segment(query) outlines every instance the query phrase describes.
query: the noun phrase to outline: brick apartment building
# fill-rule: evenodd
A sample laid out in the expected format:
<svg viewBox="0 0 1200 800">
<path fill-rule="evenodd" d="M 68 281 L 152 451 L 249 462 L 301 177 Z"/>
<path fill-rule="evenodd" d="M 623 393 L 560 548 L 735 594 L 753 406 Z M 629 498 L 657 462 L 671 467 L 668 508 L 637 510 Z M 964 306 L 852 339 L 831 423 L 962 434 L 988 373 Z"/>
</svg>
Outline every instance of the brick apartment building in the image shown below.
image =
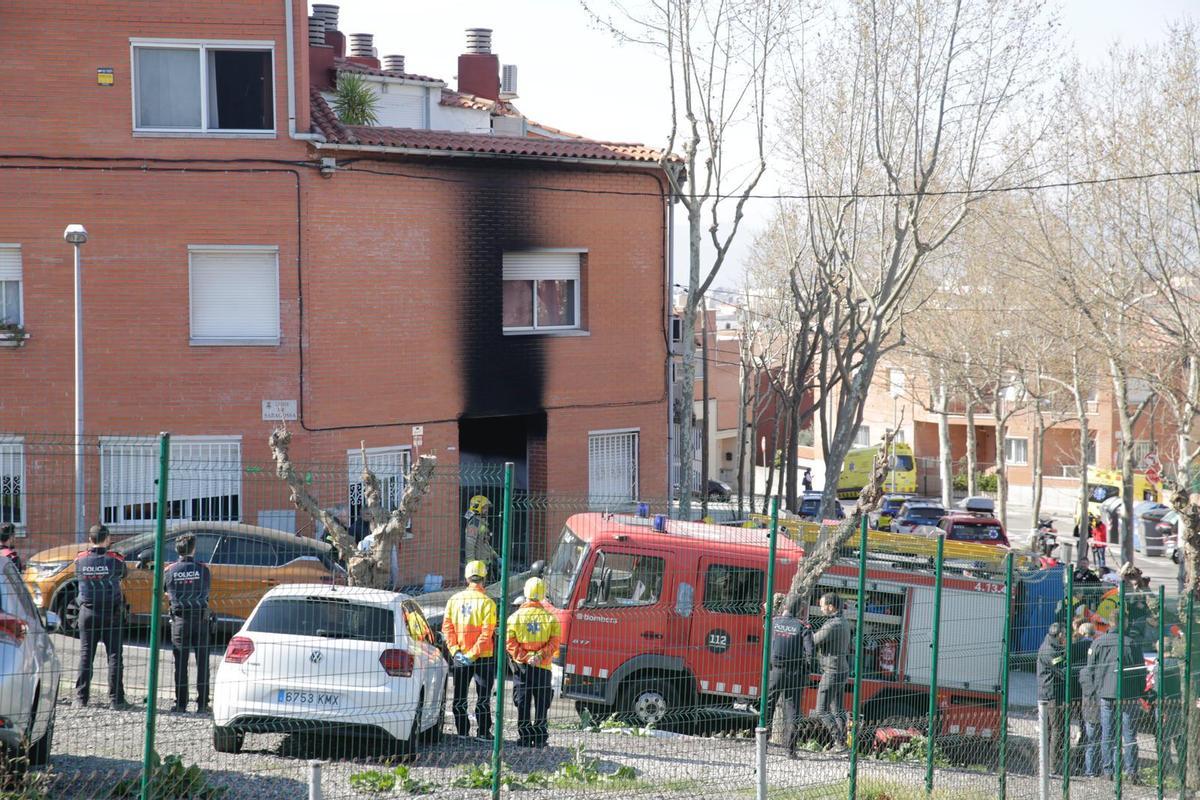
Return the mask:
<svg viewBox="0 0 1200 800">
<path fill-rule="evenodd" d="M 413 458 L 414 426 L 423 428 L 419 450 L 447 465 L 515 461 L 518 490 L 631 500 L 666 496 L 668 407 L 668 190 L 655 151 L 588 140 L 527 120 L 516 110 L 485 31 L 472 32 L 455 91 L 439 80 L 406 72 L 400 58 L 376 58 L 369 38 L 338 32 L 336 6 L 316 7 L 311 20 L 301 0 L 138 0 L 70 5 L 70 13 L 51 13 L 44 3 L 16 0 L 0 6 L 0 52 L 9 53 L 0 99 L 6 133 L 0 173 L 0 310 L 19 333 L 0 333 L 0 473 L 1 508 L 31 538 L 28 549 L 74 539 L 72 498 L 52 485 L 71 476 L 30 452 L 31 432 L 71 433 L 73 422 L 73 250 L 62 238 L 67 223 L 85 224 L 91 238 L 82 248 L 88 519 L 103 519 L 121 533 L 145 527 L 154 489 L 146 443 L 115 438 L 170 431 L 176 439 L 172 459 L 218 476 L 171 505 L 173 519 L 218 518 L 303 528 L 279 498 L 264 501 L 244 489 L 246 467 L 268 461 L 266 438 L 276 415 L 293 417 L 293 457 L 301 463 L 346 464 L 347 486 L 322 499 L 353 514 L 360 441 L 385 479 Z M 344 127 L 328 104 L 340 75 L 360 75 L 380 98 L 378 126 Z M 439 562 L 424 571 L 455 573 L 454 529 L 446 528 Z M 524 533 L 530 560 L 544 551 L 550 522 Z"/>
</svg>

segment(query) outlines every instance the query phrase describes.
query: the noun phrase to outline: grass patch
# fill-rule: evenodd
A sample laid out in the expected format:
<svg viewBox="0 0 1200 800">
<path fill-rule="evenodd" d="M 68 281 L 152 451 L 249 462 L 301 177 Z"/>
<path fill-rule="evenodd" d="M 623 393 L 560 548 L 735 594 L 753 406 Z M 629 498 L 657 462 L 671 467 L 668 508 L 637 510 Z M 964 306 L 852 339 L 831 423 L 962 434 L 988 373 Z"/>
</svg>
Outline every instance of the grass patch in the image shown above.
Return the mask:
<svg viewBox="0 0 1200 800">
<path fill-rule="evenodd" d="M 859 778 L 857 797 L 861 800 L 928 800 L 922 783 L 917 782 L 869 778 Z M 848 795 L 848 780 L 843 780 L 819 786 L 769 789 L 768 795 L 771 800 L 844 800 Z M 990 791 L 936 786 L 931 800 L 994 800 L 996 794 L 994 789 Z M 744 796 L 754 796 L 753 788 L 738 792 Z"/>
</svg>

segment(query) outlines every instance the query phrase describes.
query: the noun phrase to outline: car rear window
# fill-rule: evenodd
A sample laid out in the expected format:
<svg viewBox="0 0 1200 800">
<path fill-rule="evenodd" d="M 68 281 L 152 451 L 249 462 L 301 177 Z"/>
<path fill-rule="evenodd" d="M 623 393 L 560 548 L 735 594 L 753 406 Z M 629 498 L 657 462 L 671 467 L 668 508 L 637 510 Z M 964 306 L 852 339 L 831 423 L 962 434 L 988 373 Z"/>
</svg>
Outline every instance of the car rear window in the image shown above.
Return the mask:
<svg viewBox="0 0 1200 800">
<path fill-rule="evenodd" d="M 247 630 L 251 632 L 313 636 L 329 638 L 389 643 L 395 641 L 393 610 L 376 606 L 354 603 L 346 600 L 329 598 L 284 597 L 266 599 L 259 607 L 247 625 Z"/>
<path fill-rule="evenodd" d="M 969 541 L 988 542 L 1007 541 L 1000 526 L 995 524 L 964 522 L 955 522 L 952 529 L 951 538 L 960 541 Z"/>
<path fill-rule="evenodd" d="M 939 507 L 934 507 L 924 506 L 910 508 L 905 516 L 909 519 L 918 520 L 935 524 L 945 514 L 944 510 Z"/>
</svg>

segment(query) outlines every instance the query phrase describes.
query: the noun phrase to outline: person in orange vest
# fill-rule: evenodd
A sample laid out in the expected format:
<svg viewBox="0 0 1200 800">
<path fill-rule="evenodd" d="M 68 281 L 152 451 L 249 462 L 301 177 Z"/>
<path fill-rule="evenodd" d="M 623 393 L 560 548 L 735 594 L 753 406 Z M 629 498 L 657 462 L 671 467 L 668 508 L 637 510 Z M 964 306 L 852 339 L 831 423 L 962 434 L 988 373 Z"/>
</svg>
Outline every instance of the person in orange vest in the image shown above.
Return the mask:
<svg viewBox="0 0 1200 800">
<path fill-rule="evenodd" d="M 543 606 L 547 586 L 541 578 L 530 578 L 524 585 L 525 602 L 508 619 L 506 650 L 513 664 L 514 703 L 517 709 L 519 744 L 525 747 L 545 747 L 548 742 L 547 714 L 553 697 L 551 663 L 559 648 L 561 640 L 561 630 L 556 617 Z"/>
<path fill-rule="evenodd" d="M 496 671 L 494 652 L 494 634 L 497 623 L 496 602 L 486 594 L 484 583 L 487 576 L 487 567 L 482 561 L 474 560 L 466 565 L 464 575 L 468 582 L 468 587 L 452 596 L 447 605 L 442 624 L 443 637 L 452 657 L 451 671 L 454 681 L 452 711 L 458 736 L 470 736 L 468 709 L 468 689 L 473 682 L 476 691 L 475 714 L 477 737 L 492 738 L 491 697 Z"/>
</svg>

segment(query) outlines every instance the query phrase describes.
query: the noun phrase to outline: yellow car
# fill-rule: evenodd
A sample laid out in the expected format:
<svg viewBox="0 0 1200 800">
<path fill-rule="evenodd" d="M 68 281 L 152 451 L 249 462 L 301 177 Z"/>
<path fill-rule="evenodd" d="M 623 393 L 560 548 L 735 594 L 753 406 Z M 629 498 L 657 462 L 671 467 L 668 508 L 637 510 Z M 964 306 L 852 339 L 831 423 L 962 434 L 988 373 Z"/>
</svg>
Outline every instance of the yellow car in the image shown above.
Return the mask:
<svg viewBox="0 0 1200 800">
<path fill-rule="evenodd" d="M 275 585 L 288 583 L 345 584 L 345 571 L 336 563 L 331 546 L 326 543 L 271 529 L 234 523 L 196 522 L 168 527 L 163 551 L 166 564 L 176 560 L 174 540 L 184 532 L 196 535 L 196 559 L 209 565 L 211 573 L 210 607 L 218 622 L 239 622 L 248 618 L 262 596 Z M 59 614 L 63 632 L 74 633 L 77 627 L 78 609 L 76 601 L 75 558 L 87 545 L 73 544 L 43 550 L 30 558 L 23 578 L 39 608 Z M 128 570 L 122 586 L 134 623 L 149 621 L 153 575 L 154 531 L 122 538 L 111 545 L 111 550 L 124 556 Z"/>
</svg>

